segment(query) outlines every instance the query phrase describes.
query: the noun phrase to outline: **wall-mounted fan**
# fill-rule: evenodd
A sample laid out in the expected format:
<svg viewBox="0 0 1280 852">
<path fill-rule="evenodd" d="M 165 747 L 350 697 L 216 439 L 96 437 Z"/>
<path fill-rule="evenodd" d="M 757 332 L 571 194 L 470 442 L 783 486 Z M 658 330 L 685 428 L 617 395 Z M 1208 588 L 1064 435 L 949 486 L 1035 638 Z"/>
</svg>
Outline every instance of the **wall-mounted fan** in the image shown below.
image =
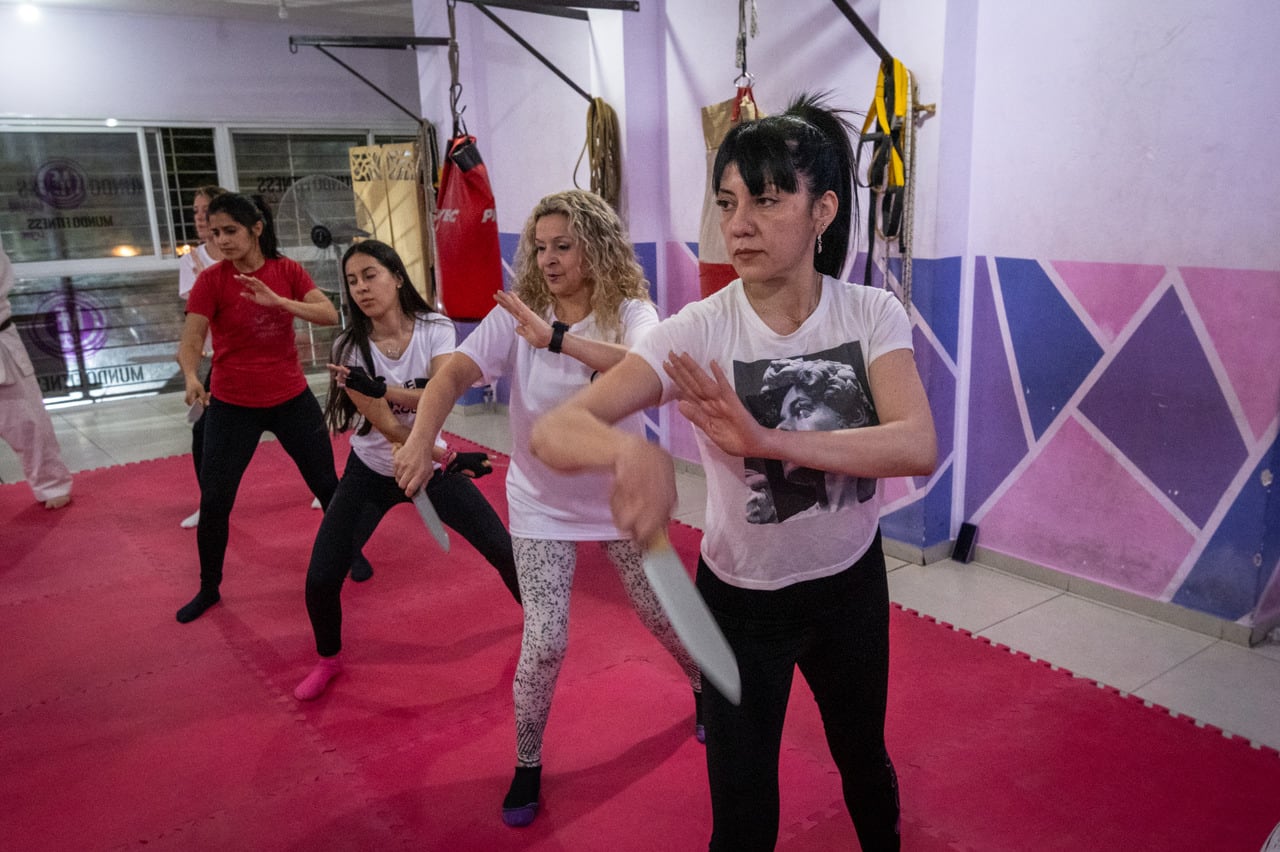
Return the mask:
<svg viewBox="0 0 1280 852">
<path fill-rule="evenodd" d="M 341 263 L 342 256 L 350 245 L 359 239 L 375 236 L 372 214 L 347 183 L 326 175 L 311 175 L 297 179 L 283 195 L 275 212 L 275 226 L 281 252 L 304 266 L 319 288 L 330 294 L 336 295 L 345 326 L 347 295 Z"/>
</svg>

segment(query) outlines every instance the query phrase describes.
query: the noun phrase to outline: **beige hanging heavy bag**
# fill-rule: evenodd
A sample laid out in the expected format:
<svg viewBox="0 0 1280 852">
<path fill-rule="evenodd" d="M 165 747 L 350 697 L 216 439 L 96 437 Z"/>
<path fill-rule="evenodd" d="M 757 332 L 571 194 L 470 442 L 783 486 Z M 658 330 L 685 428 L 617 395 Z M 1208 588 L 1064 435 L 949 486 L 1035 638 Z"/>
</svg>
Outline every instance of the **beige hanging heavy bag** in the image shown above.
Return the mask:
<svg viewBox="0 0 1280 852">
<path fill-rule="evenodd" d="M 706 182 L 698 248 L 700 294 L 704 298 L 722 288 L 736 277 L 720 232 L 720 214 L 712 184 L 712 171 L 721 142 L 732 128 L 743 121 L 755 120 L 765 114 L 757 107 L 751 85 L 737 87 L 737 94 L 731 99 L 704 107 L 701 111 L 704 137 L 706 144 Z"/>
</svg>

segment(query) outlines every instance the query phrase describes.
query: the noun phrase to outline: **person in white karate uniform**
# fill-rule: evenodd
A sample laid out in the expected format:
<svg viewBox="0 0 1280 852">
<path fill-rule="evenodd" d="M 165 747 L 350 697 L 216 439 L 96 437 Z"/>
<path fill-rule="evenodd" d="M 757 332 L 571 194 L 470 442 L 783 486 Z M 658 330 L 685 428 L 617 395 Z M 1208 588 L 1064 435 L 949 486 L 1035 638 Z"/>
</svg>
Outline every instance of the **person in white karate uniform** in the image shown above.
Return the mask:
<svg viewBox="0 0 1280 852">
<path fill-rule="evenodd" d="M 33 365 L 13 321 L 9 295 L 17 281 L 11 261 L 0 243 L 0 436 L 19 455 L 26 479 L 36 499 L 48 509 L 65 507 L 71 500 L 72 476 L 62 459 L 52 420 L 45 408 Z"/>
</svg>

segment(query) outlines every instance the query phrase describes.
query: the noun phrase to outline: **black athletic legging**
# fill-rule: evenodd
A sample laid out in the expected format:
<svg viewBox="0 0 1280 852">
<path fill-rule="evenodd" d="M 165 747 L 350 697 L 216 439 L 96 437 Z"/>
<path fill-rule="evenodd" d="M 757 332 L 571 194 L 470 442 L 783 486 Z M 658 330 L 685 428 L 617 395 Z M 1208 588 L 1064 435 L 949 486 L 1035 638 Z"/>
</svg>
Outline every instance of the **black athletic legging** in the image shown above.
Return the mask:
<svg viewBox="0 0 1280 852">
<path fill-rule="evenodd" d="M 409 500 L 394 478 L 374 472 L 352 451 L 340 483 L 323 519 L 314 544 L 306 580 L 306 604 L 315 635 L 318 654 L 325 657 L 336 655 L 341 650 L 341 588 L 359 536 L 364 529 L 372 530 L 391 507 Z M 515 600 L 521 601 L 509 532 L 494 510 L 470 478 L 460 473 L 446 474 L 437 470 L 426 486 L 426 493 L 441 520 L 460 534 L 496 569 Z M 428 532 L 423 529 L 423 551 L 430 552 L 435 546 L 427 542 Z"/>
<path fill-rule="evenodd" d="M 268 408 L 253 408 L 234 405 L 213 397 L 204 415 L 204 443 L 202 448 L 200 517 L 197 534 L 200 563 L 201 591 L 209 593 L 217 591 L 222 579 L 224 561 L 229 532 L 229 518 L 243 474 L 252 458 L 264 433 L 271 432 L 294 462 L 312 494 L 327 508 L 338 483 L 331 443 L 319 404 L 313 392 L 307 388 L 290 400 Z M 367 531 L 358 540 L 362 546 L 369 536 Z"/>
<path fill-rule="evenodd" d="M 831 754 L 840 773 L 845 801 L 864 851 L 899 849 L 897 780 L 884 741 L 888 675 L 888 591 L 879 533 L 867 553 L 849 568 L 833 576 L 804 582 L 773 591 L 749 590 L 725 584 L 699 559 L 697 585 L 734 651 L 741 675 L 742 701 L 735 708 L 706 680 L 702 710 L 707 733 L 707 761 L 713 813 L 712 850 L 773 850 L 779 827 L 778 762 L 785 714 L 795 668 L 799 668 L 817 700 Z"/>
<path fill-rule="evenodd" d="M 192 427 L 192 457 L 198 486 L 201 478 L 204 439 L 205 419 L 202 415 Z M 206 394 L 211 389 L 211 367 L 203 377 L 203 384 Z"/>
</svg>

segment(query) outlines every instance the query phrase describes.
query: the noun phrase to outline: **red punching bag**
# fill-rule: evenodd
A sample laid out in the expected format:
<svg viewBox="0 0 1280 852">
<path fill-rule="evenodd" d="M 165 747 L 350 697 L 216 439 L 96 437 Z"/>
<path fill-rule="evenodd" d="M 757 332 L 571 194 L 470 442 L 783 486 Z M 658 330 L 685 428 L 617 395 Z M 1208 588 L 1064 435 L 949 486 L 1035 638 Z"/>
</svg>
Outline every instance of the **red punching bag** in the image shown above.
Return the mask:
<svg viewBox="0 0 1280 852">
<path fill-rule="evenodd" d="M 503 276 L 494 195 L 474 138 L 464 133 L 450 140 L 437 195 L 434 227 L 437 253 L 436 276 L 437 293 L 443 312 L 453 320 L 473 322 L 481 320 L 496 305 L 492 295 L 503 289 Z"/>
</svg>

